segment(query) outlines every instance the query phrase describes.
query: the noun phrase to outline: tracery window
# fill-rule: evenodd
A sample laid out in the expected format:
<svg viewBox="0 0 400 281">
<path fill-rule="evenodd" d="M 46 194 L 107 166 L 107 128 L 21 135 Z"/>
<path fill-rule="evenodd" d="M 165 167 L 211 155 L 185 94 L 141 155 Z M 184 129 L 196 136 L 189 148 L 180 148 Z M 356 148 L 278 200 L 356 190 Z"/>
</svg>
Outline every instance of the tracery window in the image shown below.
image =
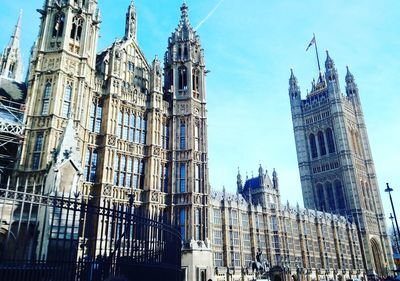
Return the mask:
<svg viewBox="0 0 400 281">
<path fill-rule="evenodd" d="M 335 151 L 335 145 L 333 137 L 333 133 L 331 128 L 327 128 L 329 129 L 326 129 L 326 133 L 328 149 L 329 153 L 334 153 Z"/>
<path fill-rule="evenodd" d="M 187 90 L 187 71 L 186 67 L 182 67 L 178 69 L 178 83 L 179 89 L 180 91 L 184 91 Z"/>
<path fill-rule="evenodd" d="M 181 193 L 186 192 L 186 166 L 183 162 L 182 164 L 181 162 L 179 172 L 180 177 L 179 186 L 179 190 Z"/>
<path fill-rule="evenodd" d="M 72 96 L 72 86 L 69 84 L 68 84 L 65 89 L 63 104 L 62 112 L 62 116 L 66 118 L 69 117 L 71 108 Z"/>
<path fill-rule="evenodd" d="M 326 155 L 326 148 L 325 144 L 324 135 L 320 130 L 318 133 L 318 140 L 320 151 L 321 156 Z"/>
<path fill-rule="evenodd" d="M 72 27 L 71 29 L 70 38 L 77 41 L 80 41 L 82 33 L 83 23 L 83 18 L 79 17 L 80 16 L 75 16 L 73 19 Z"/>
<path fill-rule="evenodd" d="M 186 126 L 184 122 L 185 121 L 181 121 L 180 128 L 180 149 L 186 149 Z"/>
<path fill-rule="evenodd" d="M 313 159 L 314 158 L 318 157 L 318 153 L 316 143 L 315 136 L 314 134 L 310 134 L 309 139 L 311 151 L 311 155 Z"/>
<path fill-rule="evenodd" d="M 49 111 L 49 105 L 51 93 L 51 82 L 48 80 L 46 83 L 43 94 L 42 106 L 42 110 L 41 114 L 43 115 L 47 115 Z"/>
<path fill-rule="evenodd" d="M 36 142 L 34 146 L 33 156 L 32 161 L 32 170 L 38 170 L 40 165 L 41 156 L 42 148 L 43 150 L 44 134 L 43 132 L 38 132 L 36 136 Z"/>
<path fill-rule="evenodd" d="M 63 34 L 65 20 L 65 16 L 63 13 L 59 13 L 55 15 L 53 27 L 52 36 L 55 37 L 61 37 Z"/>
</svg>

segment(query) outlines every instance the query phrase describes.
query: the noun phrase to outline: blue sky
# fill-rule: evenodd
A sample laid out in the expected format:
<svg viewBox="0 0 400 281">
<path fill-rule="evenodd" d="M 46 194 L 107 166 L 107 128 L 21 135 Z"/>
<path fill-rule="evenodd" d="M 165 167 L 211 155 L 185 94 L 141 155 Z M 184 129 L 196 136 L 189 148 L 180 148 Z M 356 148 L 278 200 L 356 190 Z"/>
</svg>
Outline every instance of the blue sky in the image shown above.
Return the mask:
<svg viewBox="0 0 400 281">
<path fill-rule="evenodd" d="M 399 34 L 400 0 L 375 1 L 371 0 L 337 0 L 333 1 L 317 0 L 254 0 L 250 1 L 236 0 L 224 0 L 215 12 L 198 30 L 205 51 L 207 68 L 211 71 L 207 78 L 210 183 L 214 189 L 221 189 L 224 184 L 228 190 L 234 191 L 236 187 L 236 174 L 239 166 L 243 176 L 256 174 L 260 162 L 271 174 L 274 167 L 278 171 L 281 186 L 282 200 L 302 204 L 301 192 L 288 95 L 288 78 L 292 67 L 301 85 L 303 98 L 310 87 L 311 81 L 318 75 L 314 51 L 305 51 L 314 31 L 316 33 L 322 66 L 325 60 L 325 50 L 328 49 L 338 68 L 341 88 L 344 92 L 346 64 L 351 68 L 359 88 L 379 183 L 382 192 L 388 181 L 395 190 L 394 199 L 400 205 L 400 174 L 399 170 L 400 150 L 400 94 L 399 90 L 400 72 L 400 38 Z M 180 15 L 181 0 L 136 0 L 138 19 L 138 41 L 149 62 L 156 55 L 163 59 L 168 37 L 177 25 Z M 43 5 L 44 0 L 0 0 L 2 7 L 0 11 L 0 47 L 5 46 L 13 29 L 20 9 L 24 10 L 22 26 L 22 49 L 25 63 L 29 55 L 29 50 L 38 33 L 39 15 L 35 10 Z M 124 30 L 125 13 L 130 0 L 99 0 L 102 18 L 98 50 L 108 46 L 117 38 L 123 36 Z M 196 27 L 221 0 L 187 0 L 191 24 Z M 387 195 L 381 192 L 386 213 L 391 212 Z"/>
</svg>

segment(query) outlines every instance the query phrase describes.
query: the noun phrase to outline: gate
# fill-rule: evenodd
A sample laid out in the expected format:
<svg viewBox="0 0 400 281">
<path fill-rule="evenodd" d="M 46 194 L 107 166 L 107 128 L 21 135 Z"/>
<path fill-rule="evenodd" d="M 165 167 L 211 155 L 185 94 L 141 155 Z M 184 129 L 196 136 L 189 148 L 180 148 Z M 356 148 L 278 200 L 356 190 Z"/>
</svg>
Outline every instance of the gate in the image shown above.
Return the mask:
<svg viewBox="0 0 400 281">
<path fill-rule="evenodd" d="M 78 193 L 71 194 L 59 193 L 44 194 L 43 185 L 13 184 L 8 183 L 0 187 L 0 280 L 20 281 L 18 280 L 47 281 L 101 281 L 116 275 L 127 280 L 180 280 L 181 238 L 177 229 L 163 222 L 151 219 L 143 214 L 137 214 L 133 204 L 134 198 L 125 203 L 119 203 L 108 201 L 97 202 L 93 199 L 86 199 Z"/>
</svg>

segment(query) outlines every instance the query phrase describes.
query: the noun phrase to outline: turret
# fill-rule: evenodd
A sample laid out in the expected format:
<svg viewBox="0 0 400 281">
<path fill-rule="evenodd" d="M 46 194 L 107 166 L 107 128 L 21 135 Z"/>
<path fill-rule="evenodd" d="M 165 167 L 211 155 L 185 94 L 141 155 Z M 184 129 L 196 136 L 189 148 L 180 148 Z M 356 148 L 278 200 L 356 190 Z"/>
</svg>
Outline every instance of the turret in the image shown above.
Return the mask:
<svg viewBox="0 0 400 281">
<path fill-rule="evenodd" d="M 135 40 L 136 40 L 137 32 L 137 26 L 136 9 L 133 0 L 131 0 L 126 16 L 125 36 L 126 39 L 132 38 Z"/>
<path fill-rule="evenodd" d="M 272 179 L 273 183 L 273 187 L 276 189 L 279 189 L 279 185 L 278 176 L 276 170 L 274 169 L 272 174 L 273 178 Z"/>
<path fill-rule="evenodd" d="M 241 194 L 243 190 L 243 184 L 239 168 L 238 167 L 237 182 L 237 193 Z"/>
<path fill-rule="evenodd" d="M 23 80 L 22 77 L 23 67 L 20 49 L 20 31 L 21 27 L 22 11 L 21 11 L 16 25 L 14 31 L 12 35 L 9 43 L 2 53 L 0 60 L 0 76 L 6 77 L 20 82 Z"/>
<path fill-rule="evenodd" d="M 339 93 L 340 91 L 339 83 L 338 78 L 338 73 L 333 60 L 330 56 L 328 52 L 329 51 L 326 51 L 327 57 L 325 62 L 325 66 L 326 70 L 325 75 L 327 82 L 328 88 L 330 92 L 332 91 L 335 93 Z"/>
<path fill-rule="evenodd" d="M 290 102 L 292 107 L 297 106 L 300 104 L 301 100 L 301 93 L 300 88 L 298 84 L 298 81 L 294 74 L 293 69 L 291 69 L 291 75 L 289 79 L 289 90 Z"/>
<path fill-rule="evenodd" d="M 259 176 L 260 186 L 263 186 L 265 181 L 264 176 L 264 171 L 261 164 L 260 165 L 258 170 Z"/>
<path fill-rule="evenodd" d="M 345 79 L 346 83 L 346 92 L 347 96 L 351 98 L 352 97 L 358 96 L 358 88 L 353 75 L 350 71 L 347 65 L 347 71 Z"/>
</svg>

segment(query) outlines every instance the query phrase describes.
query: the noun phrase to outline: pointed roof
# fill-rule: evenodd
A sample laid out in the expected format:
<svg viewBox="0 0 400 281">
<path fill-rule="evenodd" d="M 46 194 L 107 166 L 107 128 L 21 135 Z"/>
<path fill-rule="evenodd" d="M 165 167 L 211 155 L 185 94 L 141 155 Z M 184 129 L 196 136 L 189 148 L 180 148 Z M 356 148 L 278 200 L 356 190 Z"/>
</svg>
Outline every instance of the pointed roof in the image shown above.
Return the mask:
<svg viewBox="0 0 400 281">
<path fill-rule="evenodd" d="M 333 69 L 335 65 L 333 60 L 330 56 L 328 50 L 326 50 L 326 53 L 327 57 L 325 62 L 325 66 L 327 70 L 329 69 Z"/>
<path fill-rule="evenodd" d="M 345 79 L 346 83 L 349 84 L 354 83 L 354 77 L 352 73 L 350 71 L 348 66 L 346 66 L 347 71 Z"/>
</svg>

